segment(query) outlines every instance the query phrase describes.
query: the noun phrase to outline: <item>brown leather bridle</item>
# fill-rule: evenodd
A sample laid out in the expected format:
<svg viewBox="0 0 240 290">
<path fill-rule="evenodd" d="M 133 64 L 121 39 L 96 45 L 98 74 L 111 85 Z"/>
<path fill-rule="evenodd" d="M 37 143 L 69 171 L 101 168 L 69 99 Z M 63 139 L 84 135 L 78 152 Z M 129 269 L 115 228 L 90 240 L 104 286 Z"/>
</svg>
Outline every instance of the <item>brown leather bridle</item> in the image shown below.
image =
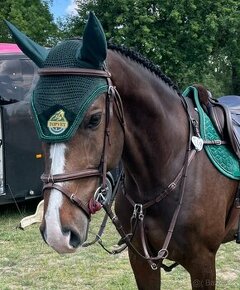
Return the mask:
<svg viewBox="0 0 240 290">
<path fill-rule="evenodd" d="M 193 126 L 189 112 L 188 106 L 183 98 L 182 101 L 188 117 L 190 132 L 184 163 L 173 182 L 155 198 L 143 204 L 140 204 L 133 201 L 129 194 L 125 192 L 124 181 L 124 175 L 120 173 L 115 191 L 117 191 L 120 184 L 122 184 L 122 189 L 123 193 L 134 209 L 132 219 L 136 219 L 136 226 L 139 222 L 140 228 L 140 234 L 143 250 L 143 254 L 139 252 L 137 248 L 133 245 L 132 240 L 135 230 L 127 235 L 116 215 L 112 211 L 110 206 L 104 206 L 92 197 L 87 204 L 83 203 L 76 195 L 68 191 L 61 185 L 56 183 L 85 178 L 96 177 L 101 178 L 101 185 L 97 190 L 103 191 L 106 189 L 107 177 L 107 150 L 110 143 L 110 126 L 113 114 L 113 104 L 118 119 L 124 131 L 124 119 L 122 102 L 119 94 L 116 89 L 112 84 L 110 72 L 104 71 L 87 69 L 63 68 L 48 68 L 39 70 L 39 75 L 80 75 L 98 77 L 106 77 L 108 84 L 108 91 L 106 95 L 105 105 L 106 109 L 105 120 L 104 141 L 101 159 L 99 166 L 95 169 L 87 169 L 72 173 L 51 175 L 43 174 L 41 178 L 44 183 L 43 191 L 54 189 L 58 190 L 68 198 L 85 213 L 90 220 L 91 215 L 103 206 L 104 209 L 112 221 L 118 232 L 122 237 L 121 241 L 127 245 L 134 253 L 148 262 L 153 270 L 158 269 L 158 265 L 163 266 L 162 262 L 168 255 L 168 248 L 177 219 L 181 207 L 184 194 L 188 168 L 196 153 L 196 148 L 191 149 L 191 141 Z M 158 203 L 177 187 L 180 183 L 180 193 L 179 202 L 174 212 L 162 249 L 159 250 L 157 256 L 150 255 L 147 241 L 144 230 L 144 211 L 155 204 Z M 175 263 L 168 268 L 174 267 L 178 264 Z M 119 252 L 126 247 L 124 245 Z"/>
<path fill-rule="evenodd" d="M 38 70 L 39 75 L 43 76 L 48 75 L 79 75 L 97 77 L 103 77 L 107 79 L 108 85 L 108 89 L 105 100 L 105 124 L 104 137 L 103 148 L 100 163 L 97 169 L 87 169 L 76 172 L 60 174 L 50 175 L 52 174 L 44 174 L 40 177 L 44 183 L 43 192 L 46 190 L 56 189 L 68 198 L 78 207 L 84 212 L 86 216 L 90 219 L 91 215 L 101 208 L 103 206 L 93 197 L 89 200 L 87 204 L 83 202 L 73 193 L 67 190 L 61 185 L 57 183 L 62 182 L 70 181 L 84 178 L 96 177 L 101 178 L 100 186 L 97 190 L 100 192 L 106 190 L 107 178 L 107 155 L 108 147 L 110 144 L 110 126 L 113 115 L 113 107 L 115 108 L 116 114 L 121 125 L 124 129 L 124 124 L 123 109 L 121 99 L 116 89 L 113 85 L 111 79 L 111 75 L 108 71 L 88 69 L 76 68 L 53 68 L 46 68 Z"/>
</svg>

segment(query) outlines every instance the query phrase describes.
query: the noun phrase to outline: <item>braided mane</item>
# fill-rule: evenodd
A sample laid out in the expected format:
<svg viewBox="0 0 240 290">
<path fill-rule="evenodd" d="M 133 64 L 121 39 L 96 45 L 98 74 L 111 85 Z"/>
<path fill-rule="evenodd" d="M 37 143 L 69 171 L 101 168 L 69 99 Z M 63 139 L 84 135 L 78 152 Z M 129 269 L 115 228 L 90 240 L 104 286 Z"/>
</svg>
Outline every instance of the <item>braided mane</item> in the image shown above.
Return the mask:
<svg viewBox="0 0 240 290">
<path fill-rule="evenodd" d="M 115 51 L 120 53 L 125 56 L 130 58 L 132 60 L 142 65 L 156 75 L 168 85 L 174 89 L 180 95 L 182 94 L 176 84 L 174 84 L 172 80 L 163 73 L 159 66 L 156 65 L 148 59 L 139 53 L 131 49 L 127 48 L 123 46 L 117 45 L 110 43 L 108 43 L 108 48 Z"/>
</svg>

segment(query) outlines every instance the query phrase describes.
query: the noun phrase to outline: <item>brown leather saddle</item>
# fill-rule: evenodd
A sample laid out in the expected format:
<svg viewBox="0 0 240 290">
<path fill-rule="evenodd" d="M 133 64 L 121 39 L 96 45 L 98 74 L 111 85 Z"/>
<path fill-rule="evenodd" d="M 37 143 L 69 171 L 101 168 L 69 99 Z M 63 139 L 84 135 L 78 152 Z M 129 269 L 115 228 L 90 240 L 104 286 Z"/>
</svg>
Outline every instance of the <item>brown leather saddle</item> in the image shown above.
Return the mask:
<svg viewBox="0 0 240 290">
<path fill-rule="evenodd" d="M 210 92 L 201 85 L 193 85 L 198 90 L 199 100 L 204 110 L 208 114 L 223 140 L 225 140 L 230 144 L 232 148 L 239 160 L 240 160 L 240 96 L 233 95 L 225 96 L 221 97 L 217 99 L 213 99 Z M 239 184 L 234 203 L 234 208 L 240 209 L 240 184 Z M 236 242 L 240 244 L 240 216 L 239 214 L 238 228 L 236 234 L 235 233 Z"/>
<path fill-rule="evenodd" d="M 240 96 L 233 95 L 225 96 L 215 99 L 212 97 L 210 92 L 201 85 L 194 85 L 198 90 L 200 103 L 202 104 L 204 110 L 208 114 L 217 130 L 222 138 L 222 140 L 226 140 L 230 144 L 238 159 L 240 159 Z"/>
</svg>

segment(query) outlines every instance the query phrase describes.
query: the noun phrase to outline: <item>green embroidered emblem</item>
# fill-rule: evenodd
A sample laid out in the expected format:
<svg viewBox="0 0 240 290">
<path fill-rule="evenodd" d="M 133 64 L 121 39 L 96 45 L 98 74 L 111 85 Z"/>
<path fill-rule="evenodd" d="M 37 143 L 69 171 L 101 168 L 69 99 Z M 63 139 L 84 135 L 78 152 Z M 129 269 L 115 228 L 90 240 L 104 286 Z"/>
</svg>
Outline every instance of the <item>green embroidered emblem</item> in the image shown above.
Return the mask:
<svg viewBox="0 0 240 290">
<path fill-rule="evenodd" d="M 55 135 L 58 135 L 64 132 L 68 127 L 68 122 L 66 118 L 65 117 L 65 112 L 62 110 L 60 110 L 55 113 L 55 114 L 51 116 L 47 124 L 47 126 L 50 132 Z"/>
</svg>

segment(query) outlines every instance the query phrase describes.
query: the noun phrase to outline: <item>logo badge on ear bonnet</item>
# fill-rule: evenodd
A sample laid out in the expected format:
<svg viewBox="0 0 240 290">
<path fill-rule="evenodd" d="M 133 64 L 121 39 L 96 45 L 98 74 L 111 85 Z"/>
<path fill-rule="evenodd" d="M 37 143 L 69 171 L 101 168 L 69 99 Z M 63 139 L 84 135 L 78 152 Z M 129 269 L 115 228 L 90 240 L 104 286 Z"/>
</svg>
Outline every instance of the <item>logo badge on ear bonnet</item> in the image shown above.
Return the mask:
<svg viewBox="0 0 240 290">
<path fill-rule="evenodd" d="M 52 115 L 48 121 L 47 126 L 49 130 L 52 134 L 57 135 L 62 134 L 68 127 L 68 122 L 66 118 L 65 119 L 65 114 L 64 110 L 59 110 L 53 115 Z"/>
</svg>

